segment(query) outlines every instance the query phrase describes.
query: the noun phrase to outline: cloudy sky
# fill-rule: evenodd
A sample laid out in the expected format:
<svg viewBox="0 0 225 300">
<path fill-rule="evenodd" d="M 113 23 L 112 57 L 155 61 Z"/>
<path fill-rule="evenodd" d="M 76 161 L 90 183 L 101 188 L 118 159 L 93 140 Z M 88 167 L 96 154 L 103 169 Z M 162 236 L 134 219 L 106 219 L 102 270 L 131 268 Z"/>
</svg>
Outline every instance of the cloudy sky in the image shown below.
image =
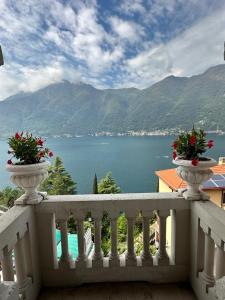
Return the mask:
<svg viewBox="0 0 225 300">
<path fill-rule="evenodd" d="M 130 87 L 145 88 L 169 75 L 182 76 L 189 76 L 201 73 L 211 66 L 223 63 L 223 43 L 225 39 L 225 0 L 220 0 L 0 0 L 0 43 L 4 51 L 5 65 L 0 68 L 0 100 L 20 91 L 31 92 L 50 84 L 66 79 L 72 82 L 82 81 L 98 88 L 111 88 Z"/>
</svg>

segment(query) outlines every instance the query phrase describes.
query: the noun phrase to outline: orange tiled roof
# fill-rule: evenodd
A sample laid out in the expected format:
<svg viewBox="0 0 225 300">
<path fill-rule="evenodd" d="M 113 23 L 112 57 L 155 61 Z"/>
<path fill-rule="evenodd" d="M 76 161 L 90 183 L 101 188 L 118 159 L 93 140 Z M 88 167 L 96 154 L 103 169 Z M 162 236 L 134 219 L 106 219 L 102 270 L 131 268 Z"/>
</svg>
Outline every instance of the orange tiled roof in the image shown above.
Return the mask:
<svg viewBox="0 0 225 300">
<path fill-rule="evenodd" d="M 176 173 L 176 169 L 174 168 L 172 169 L 160 170 L 155 172 L 156 175 L 161 179 L 173 190 L 177 190 L 181 188 L 185 188 L 187 186 L 185 181 L 182 180 Z M 225 174 L 225 164 L 221 165 L 218 165 L 214 167 L 211 168 L 214 174 Z M 216 188 L 218 189 L 224 189 L 222 188 Z M 215 188 L 211 188 L 214 189 L 216 189 Z"/>
</svg>

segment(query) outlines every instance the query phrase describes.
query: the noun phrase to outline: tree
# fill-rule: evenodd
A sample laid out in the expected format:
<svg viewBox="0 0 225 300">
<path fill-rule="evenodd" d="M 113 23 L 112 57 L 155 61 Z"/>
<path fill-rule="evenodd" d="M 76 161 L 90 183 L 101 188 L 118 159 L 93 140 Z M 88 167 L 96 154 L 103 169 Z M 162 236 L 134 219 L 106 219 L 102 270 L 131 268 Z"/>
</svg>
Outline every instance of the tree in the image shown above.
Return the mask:
<svg viewBox="0 0 225 300">
<path fill-rule="evenodd" d="M 93 181 L 93 194 L 98 194 L 98 186 L 97 175 L 95 174 Z"/>
<path fill-rule="evenodd" d="M 102 178 L 98 184 L 98 193 L 101 194 L 111 194 L 121 193 L 121 188 L 117 185 L 115 181 L 112 177 L 112 172 L 108 172 L 105 177 Z"/>
<path fill-rule="evenodd" d="M 47 179 L 41 184 L 40 189 L 43 191 L 47 191 L 49 195 L 66 195 L 75 194 L 77 193 L 76 186 L 76 182 L 73 181 L 71 176 L 65 169 L 63 165 L 63 163 L 60 157 L 56 157 L 56 158 L 53 165 L 49 167 L 49 175 Z"/>
<path fill-rule="evenodd" d="M 0 192 L 0 205 L 3 205 L 8 207 L 12 207 L 14 205 L 14 201 L 20 197 L 23 193 L 23 191 L 21 189 L 17 188 L 13 188 L 9 186 L 7 186 L 1 191 Z"/>
<path fill-rule="evenodd" d="M 112 194 L 120 193 L 121 191 L 120 187 L 117 185 L 115 181 L 112 177 L 112 172 L 108 172 L 105 177 L 102 178 L 98 184 L 98 193 L 101 194 L 109 194 L 114 193 Z M 102 228 L 101 232 L 102 236 L 102 249 L 104 253 L 104 255 L 107 255 L 110 249 L 110 242 L 111 244 L 110 237 L 110 220 L 109 216 L 107 212 L 106 211 L 103 215 L 102 222 Z"/>
</svg>

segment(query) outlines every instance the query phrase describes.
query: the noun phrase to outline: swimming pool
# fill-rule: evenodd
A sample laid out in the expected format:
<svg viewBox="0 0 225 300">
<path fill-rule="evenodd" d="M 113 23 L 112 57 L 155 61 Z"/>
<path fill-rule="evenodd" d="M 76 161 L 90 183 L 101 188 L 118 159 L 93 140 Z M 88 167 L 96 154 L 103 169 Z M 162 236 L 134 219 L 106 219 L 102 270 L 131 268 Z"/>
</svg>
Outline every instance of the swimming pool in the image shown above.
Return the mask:
<svg viewBox="0 0 225 300">
<path fill-rule="evenodd" d="M 68 246 L 70 255 L 71 255 L 73 260 L 75 260 L 77 258 L 78 254 L 78 243 L 77 234 L 72 234 L 68 233 Z M 56 229 L 56 233 L 57 249 L 57 259 L 59 260 L 62 254 L 61 238 L 61 234 L 60 230 Z"/>
</svg>

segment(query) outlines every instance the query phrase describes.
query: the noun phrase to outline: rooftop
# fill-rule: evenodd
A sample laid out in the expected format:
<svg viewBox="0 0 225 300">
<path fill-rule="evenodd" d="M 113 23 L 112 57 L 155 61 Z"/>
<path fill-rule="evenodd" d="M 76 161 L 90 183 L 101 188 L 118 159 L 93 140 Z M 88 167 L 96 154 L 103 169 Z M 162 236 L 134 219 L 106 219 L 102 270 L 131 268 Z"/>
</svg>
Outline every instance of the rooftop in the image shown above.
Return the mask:
<svg viewBox="0 0 225 300">
<path fill-rule="evenodd" d="M 155 172 L 157 176 L 165 182 L 171 189 L 175 191 L 179 189 L 186 188 L 187 186 L 186 182 L 181 179 L 176 173 L 176 169 L 174 167 L 173 169 L 169 169 L 161 170 Z M 211 179 L 203 183 L 203 189 L 207 190 L 212 189 L 216 189 L 221 190 L 225 189 L 225 164 L 221 165 L 218 165 L 210 169 L 213 171 L 214 175 Z"/>
</svg>

